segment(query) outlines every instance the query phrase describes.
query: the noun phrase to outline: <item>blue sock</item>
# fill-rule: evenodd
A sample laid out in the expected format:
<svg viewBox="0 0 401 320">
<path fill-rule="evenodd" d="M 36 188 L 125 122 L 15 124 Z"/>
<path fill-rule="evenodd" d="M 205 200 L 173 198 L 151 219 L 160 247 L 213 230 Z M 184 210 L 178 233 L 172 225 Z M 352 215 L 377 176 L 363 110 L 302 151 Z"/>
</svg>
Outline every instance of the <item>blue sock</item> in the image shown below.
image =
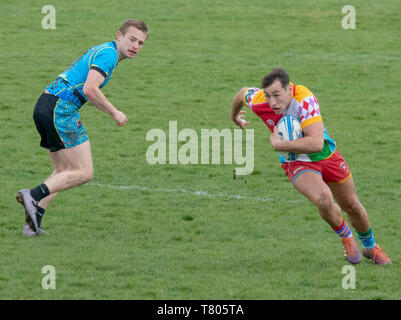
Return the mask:
<svg viewBox="0 0 401 320">
<path fill-rule="evenodd" d="M 361 233 L 358 232 L 358 237 L 361 241 L 364 248 L 367 249 L 373 249 L 376 245 L 373 235 L 372 229 L 371 227 L 368 231 Z"/>
</svg>

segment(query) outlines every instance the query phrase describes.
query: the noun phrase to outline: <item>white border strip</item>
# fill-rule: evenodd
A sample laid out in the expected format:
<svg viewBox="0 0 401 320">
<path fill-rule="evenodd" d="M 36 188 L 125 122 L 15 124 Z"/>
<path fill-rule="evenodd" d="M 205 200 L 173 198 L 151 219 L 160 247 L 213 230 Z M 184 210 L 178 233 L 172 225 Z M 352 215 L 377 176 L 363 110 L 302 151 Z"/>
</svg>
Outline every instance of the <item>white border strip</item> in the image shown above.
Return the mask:
<svg viewBox="0 0 401 320">
<path fill-rule="evenodd" d="M 95 182 L 91 182 L 85 185 L 90 186 L 94 186 L 103 187 L 122 190 L 130 190 L 134 189 L 137 190 L 158 192 L 169 193 L 182 193 L 187 194 L 204 197 L 218 197 L 234 199 L 243 200 L 251 200 L 265 202 L 278 201 L 282 201 L 282 199 L 278 199 L 249 196 L 237 195 L 232 195 L 224 193 L 219 192 L 214 194 L 207 191 L 191 191 L 183 189 L 172 189 L 156 188 L 152 188 L 141 186 L 131 185 L 125 186 L 127 185 L 120 185 L 104 184 Z M 288 202 L 298 203 L 300 200 L 288 200 L 284 200 Z"/>
</svg>

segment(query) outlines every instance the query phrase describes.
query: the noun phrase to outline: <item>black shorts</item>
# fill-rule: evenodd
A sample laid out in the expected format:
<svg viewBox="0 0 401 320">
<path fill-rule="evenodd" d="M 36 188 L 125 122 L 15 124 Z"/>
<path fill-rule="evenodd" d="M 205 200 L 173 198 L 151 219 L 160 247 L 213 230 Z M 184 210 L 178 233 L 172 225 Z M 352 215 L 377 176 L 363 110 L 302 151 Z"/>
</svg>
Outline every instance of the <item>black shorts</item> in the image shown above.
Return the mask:
<svg viewBox="0 0 401 320">
<path fill-rule="evenodd" d="M 43 93 L 38 99 L 33 113 L 33 117 L 37 130 L 40 134 L 41 138 L 40 146 L 50 150 L 51 152 L 55 152 L 65 148 L 65 146 L 60 137 L 55 127 L 54 118 L 54 110 L 56 105 L 59 98 L 51 94 Z"/>
</svg>

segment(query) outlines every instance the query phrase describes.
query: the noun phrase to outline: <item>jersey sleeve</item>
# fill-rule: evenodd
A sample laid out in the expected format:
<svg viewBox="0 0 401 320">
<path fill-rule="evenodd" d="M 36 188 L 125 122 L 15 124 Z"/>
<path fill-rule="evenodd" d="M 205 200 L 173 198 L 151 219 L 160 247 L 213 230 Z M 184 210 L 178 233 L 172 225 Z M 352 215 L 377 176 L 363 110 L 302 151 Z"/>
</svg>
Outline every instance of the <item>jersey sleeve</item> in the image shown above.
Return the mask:
<svg viewBox="0 0 401 320">
<path fill-rule="evenodd" d="M 315 96 L 311 95 L 303 99 L 299 105 L 299 112 L 301 125 L 302 129 L 311 124 L 316 122 L 320 122 L 323 121 L 321 116 L 320 109 L 318 102 Z"/>
<path fill-rule="evenodd" d="M 90 64 L 89 69 L 93 69 L 98 71 L 99 72 L 106 78 L 115 68 L 117 64 L 118 60 L 118 56 L 116 51 L 111 48 L 103 48 L 96 52 L 92 61 Z"/>
<path fill-rule="evenodd" d="M 258 92 L 260 91 L 260 89 L 255 87 L 251 87 L 253 88 L 246 88 L 246 90 L 243 97 L 243 101 L 248 107 L 252 109 L 253 101 L 253 100 Z"/>
</svg>

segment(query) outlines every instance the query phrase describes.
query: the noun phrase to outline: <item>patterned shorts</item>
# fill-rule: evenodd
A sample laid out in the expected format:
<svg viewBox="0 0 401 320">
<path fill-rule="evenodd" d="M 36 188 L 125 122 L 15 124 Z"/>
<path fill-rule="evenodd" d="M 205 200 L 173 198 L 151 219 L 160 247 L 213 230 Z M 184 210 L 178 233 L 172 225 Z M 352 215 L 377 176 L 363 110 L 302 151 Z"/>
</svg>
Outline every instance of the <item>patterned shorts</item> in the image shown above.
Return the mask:
<svg viewBox="0 0 401 320">
<path fill-rule="evenodd" d="M 81 144 L 88 140 L 88 136 L 80 118 L 77 106 L 65 100 L 50 94 L 45 93 L 40 96 L 35 107 L 33 116 L 36 127 L 41 137 L 41 146 L 54 152 L 67 148 L 71 148 Z"/>
</svg>

